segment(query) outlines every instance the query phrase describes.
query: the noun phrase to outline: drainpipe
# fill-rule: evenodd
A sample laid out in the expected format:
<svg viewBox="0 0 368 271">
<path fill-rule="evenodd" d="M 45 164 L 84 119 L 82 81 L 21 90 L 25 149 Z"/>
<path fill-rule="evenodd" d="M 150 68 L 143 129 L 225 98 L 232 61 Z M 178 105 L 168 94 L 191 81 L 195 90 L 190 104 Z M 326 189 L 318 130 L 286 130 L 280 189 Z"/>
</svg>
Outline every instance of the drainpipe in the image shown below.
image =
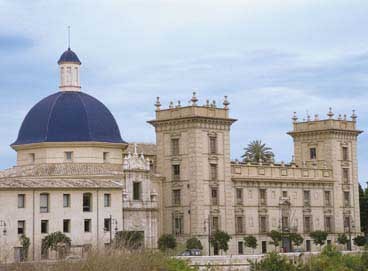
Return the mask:
<svg viewBox="0 0 368 271">
<path fill-rule="evenodd" d="M 97 195 L 97 206 L 96 211 L 97 219 L 96 224 L 97 222 L 97 233 L 96 231 L 97 237 L 97 250 L 99 250 L 99 190 L 97 187 L 96 191 Z"/>
<path fill-rule="evenodd" d="M 32 203 L 33 208 L 32 219 L 33 219 L 32 240 L 32 260 L 35 261 L 35 189 L 33 189 L 33 205 Z"/>
</svg>

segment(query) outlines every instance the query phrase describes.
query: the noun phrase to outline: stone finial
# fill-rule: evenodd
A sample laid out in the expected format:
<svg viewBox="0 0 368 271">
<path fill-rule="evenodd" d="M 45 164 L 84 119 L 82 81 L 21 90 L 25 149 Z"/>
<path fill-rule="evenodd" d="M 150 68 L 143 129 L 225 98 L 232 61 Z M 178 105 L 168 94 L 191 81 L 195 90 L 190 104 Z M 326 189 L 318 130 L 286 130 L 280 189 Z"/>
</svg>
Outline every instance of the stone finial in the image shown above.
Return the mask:
<svg viewBox="0 0 368 271">
<path fill-rule="evenodd" d="M 352 114 L 351 117 L 352 121 L 354 121 L 355 122 L 357 118 L 357 115 L 355 114 L 355 110 L 352 110 Z"/>
<path fill-rule="evenodd" d="M 224 105 L 224 109 L 228 109 L 228 107 L 230 104 L 229 100 L 228 102 L 228 97 L 226 96 L 224 96 L 224 100 L 223 105 Z"/>
<path fill-rule="evenodd" d="M 293 118 L 292 116 L 293 123 L 296 123 L 298 119 L 297 114 L 296 116 L 296 112 L 293 112 Z"/>
<path fill-rule="evenodd" d="M 294 164 L 295 162 L 295 156 L 293 154 L 292 157 L 291 163 Z"/>
<path fill-rule="evenodd" d="M 258 163 L 259 165 L 263 165 L 263 159 L 261 158 L 259 158 Z"/>
<path fill-rule="evenodd" d="M 171 101 L 169 105 L 170 110 L 171 109 L 174 108 L 174 103 Z"/>
<path fill-rule="evenodd" d="M 342 120 L 342 117 L 340 113 L 338 116 L 338 120 Z"/>
<path fill-rule="evenodd" d="M 343 120 L 346 121 L 347 119 L 347 115 L 345 113 L 343 116 Z"/>
<path fill-rule="evenodd" d="M 178 99 L 177 106 L 175 107 L 180 108 L 181 106 L 181 101 L 179 100 Z"/>
<path fill-rule="evenodd" d="M 206 103 L 206 107 L 210 107 L 210 102 L 207 98 Z"/>
<path fill-rule="evenodd" d="M 329 107 L 329 113 L 328 111 L 327 116 L 330 118 L 328 119 L 332 119 L 332 118 L 334 115 L 333 111 L 332 113 L 332 109 L 333 108 Z"/>
<path fill-rule="evenodd" d="M 318 114 L 315 114 L 314 116 L 314 120 L 317 121 L 319 120 L 319 118 Z"/>
<path fill-rule="evenodd" d="M 133 155 L 137 156 L 138 154 L 137 149 L 137 145 L 138 144 L 134 143 L 134 154 Z"/>
<path fill-rule="evenodd" d="M 156 106 L 156 111 L 159 111 L 161 106 L 160 99 L 160 97 L 157 97 L 156 99 L 155 108 Z"/>
<path fill-rule="evenodd" d="M 281 161 L 281 167 L 285 167 L 285 162 L 283 161 Z"/>
<path fill-rule="evenodd" d="M 196 96 L 196 92 L 193 92 L 193 95 L 191 99 L 192 105 L 192 106 L 196 106 L 198 101 L 198 98 Z"/>
<path fill-rule="evenodd" d="M 310 121 L 311 119 L 310 115 L 308 113 L 307 115 L 307 121 Z"/>
<path fill-rule="evenodd" d="M 215 108 L 216 108 L 216 101 L 214 99 L 212 102 L 212 107 Z"/>
</svg>

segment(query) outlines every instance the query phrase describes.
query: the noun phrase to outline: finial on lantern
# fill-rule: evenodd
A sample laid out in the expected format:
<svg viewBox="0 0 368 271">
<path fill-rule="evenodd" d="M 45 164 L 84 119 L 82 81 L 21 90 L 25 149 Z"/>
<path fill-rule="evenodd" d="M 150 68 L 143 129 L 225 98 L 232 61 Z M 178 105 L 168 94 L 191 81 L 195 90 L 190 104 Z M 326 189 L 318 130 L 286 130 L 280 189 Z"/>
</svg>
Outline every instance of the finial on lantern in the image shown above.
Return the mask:
<svg viewBox="0 0 368 271">
<path fill-rule="evenodd" d="M 230 104 L 229 100 L 228 102 L 228 97 L 226 96 L 224 96 L 224 100 L 223 105 L 224 105 L 224 109 L 228 109 L 230 107 L 228 107 Z"/>
<path fill-rule="evenodd" d="M 157 97 L 156 99 L 155 108 L 156 106 L 156 111 L 159 111 L 161 106 L 160 99 L 160 97 Z"/>
<path fill-rule="evenodd" d="M 192 106 L 196 106 L 198 101 L 198 98 L 196 96 L 196 92 L 193 92 L 193 95 L 191 99 L 192 105 Z"/>
<path fill-rule="evenodd" d="M 352 114 L 351 117 L 352 121 L 354 121 L 355 122 L 357 118 L 357 115 L 355 114 L 355 110 L 352 110 Z"/>
<path fill-rule="evenodd" d="M 169 105 L 170 110 L 171 109 L 174 108 L 174 104 L 172 100 Z"/>
<path fill-rule="evenodd" d="M 292 119 L 294 123 L 296 123 L 298 119 L 297 114 L 296 116 L 296 112 L 293 112 L 293 116 Z"/>
<path fill-rule="evenodd" d="M 333 111 L 332 113 L 332 109 L 333 108 L 329 107 L 329 113 L 328 111 L 327 116 L 330 118 L 328 119 L 332 119 L 332 118 L 334 115 Z"/>
</svg>

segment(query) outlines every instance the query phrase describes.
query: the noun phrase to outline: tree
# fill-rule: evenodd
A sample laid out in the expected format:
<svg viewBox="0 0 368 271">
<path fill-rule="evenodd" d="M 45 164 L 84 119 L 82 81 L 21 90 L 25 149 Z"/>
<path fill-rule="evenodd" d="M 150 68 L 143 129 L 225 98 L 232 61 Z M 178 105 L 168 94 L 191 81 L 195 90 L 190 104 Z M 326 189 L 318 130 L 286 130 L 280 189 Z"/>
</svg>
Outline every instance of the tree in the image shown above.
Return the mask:
<svg viewBox="0 0 368 271">
<path fill-rule="evenodd" d="M 296 271 L 297 269 L 295 265 L 291 262 L 284 256 L 282 256 L 275 252 L 271 252 L 266 255 L 260 262 L 247 260 L 249 261 L 250 266 L 250 270 L 253 271 Z"/>
<path fill-rule="evenodd" d="M 228 248 L 228 243 L 231 238 L 231 236 L 227 233 L 223 231 L 217 231 L 211 236 L 210 241 L 210 242 L 213 247 L 217 247 L 220 250 L 227 251 L 229 247 Z"/>
<path fill-rule="evenodd" d="M 188 250 L 193 249 L 198 249 L 202 250 L 203 248 L 203 247 L 199 239 L 195 237 L 191 238 L 186 241 L 186 247 Z"/>
<path fill-rule="evenodd" d="M 143 247 L 144 237 L 143 232 L 137 231 L 119 231 L 115 233 L 114 243 L 114 247 L 117 248 L 125 248 L 131 250 L 133 250 L 138 249 Z"/>
<path fill-rule="evenodd" d="M 176 245 L 176 240 L 174 236 L 171 234 L 163 234 L 158 240 L 158 248 L 162 251 L 166 251 L 169 249 L 175 249 L 177 244 Z"/>
<path fill-rule="evenodd" d="M 328 233 L 324 231 L 317 230 L 317 231 L 312 232 L 309 234 L 312 239 L 313 239 L 314 243 L 315 244 L 320 246 L 320 248 L 324 245 L 326 240 L 327 240 Z"/>
<path fill-rule="evenodd" d="M 22 246 L 23 252 L 24 253 L 23 256 L 24 257 L 23 260 L 27 260 L 28 258 L 28 252 L 30 244 L 30 238 L 29 238 L 25 235 L 23 233 L 20 237 L 20 242 Z"/>
<path fill-rule="evenodd" d="M 280 246 L 280 242 L 282 241 L 282 233 L 278 231 L 274 230 L 273 230 L 267 234 L 267 235 L 273 240 L 269 242 L 270 244 L 275 246 L 276 248 Z"/>
<path fill-rule="evenodd" d="M 293 244 L 298 247 L 303 243 L 304 239 L 300 234 L 296 233 L 290 233 L 289 232 L 288 237 Z"/>
<path fill-rule="evenodd" d="M 367 241 L 366 237 L 361 235 L 356 236 L 353 240 L 355 245 L 361 247 L 366 245 Z"/>
<path fill-rule="evenodd" d="M 59 245 L 64 245 L 68 248 L 70 247 L 71 243 L 71 239 L 61 232 L 59 231 L 50 234 L 46 236 L 42 239 L 42 243 L 41 248 L 43 252 L 47 252 L 50 249 L 57 251 Z"/>
<path fill-rule="evenodd" d="M 364 190 L 363 189 L 359 183 L 359 197 L 360 213 L 360 217 L 361 229 L 367 236 L 368 232 L 368 192 L 368 188 Z"/>
<path fill-rule="evenodd" d="M 346 234 L 342 233 L 344 234 L 339 234 L 337 238 L 337 243 L 338 243 L 342 245 L 346 245 L 349 241 L 349 240 Z"/>
<path fill-rule="evenodd" d="M 246 247 L 252 248 L 253 252 L 255 251 L 253 250 L 257 248 L 257 241 L 256 237 L 253 236 L 253 235 L 249 235 L 245 237 L 244 238 L 244 243 Z"/>
<path fill-rule="evenodd" d="M 271 148 L 266 146 L 261 140 L 255 140 L 250 142 L 246 148 L 244 148 L 245 152 L 242 156 L 244 162 L 254 162 L 258 163 L 261 160 L 265 162 L 272 162 L 274 157 L 274 155 Z"/>
</svg>

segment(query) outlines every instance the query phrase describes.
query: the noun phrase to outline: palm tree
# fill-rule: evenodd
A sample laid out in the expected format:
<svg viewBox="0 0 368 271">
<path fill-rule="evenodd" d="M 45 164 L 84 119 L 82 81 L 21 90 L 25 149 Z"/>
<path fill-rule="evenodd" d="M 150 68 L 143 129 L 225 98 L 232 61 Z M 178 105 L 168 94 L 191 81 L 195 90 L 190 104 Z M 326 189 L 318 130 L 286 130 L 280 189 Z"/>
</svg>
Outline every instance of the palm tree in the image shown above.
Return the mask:
<svg viewBox="0 0 368 271">
<path fill-rule="evenodd" d="M 257 163 L 261 160 L 264 162 L 272 162 L 274 157 L 274 153 L 273 153 L 271 148 L 266 146 L 267 145 L 260 140 L 254 140 L 250 142 L 246 148 L 244 148 L 245 152 L 242 156 L 243 160 L 243 162 L 257 162 Z"/>
</svg>

